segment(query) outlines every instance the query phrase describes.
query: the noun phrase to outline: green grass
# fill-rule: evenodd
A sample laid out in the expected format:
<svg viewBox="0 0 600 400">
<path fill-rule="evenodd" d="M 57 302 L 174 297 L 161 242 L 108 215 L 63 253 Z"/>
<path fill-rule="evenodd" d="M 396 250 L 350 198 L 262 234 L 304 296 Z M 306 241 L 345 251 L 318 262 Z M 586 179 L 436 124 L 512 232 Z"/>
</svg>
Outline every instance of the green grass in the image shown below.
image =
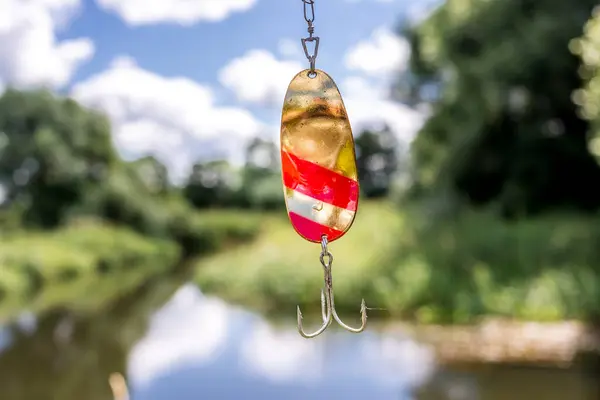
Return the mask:
<svg viewBox="0 0 600 400">
<path fill-rule="evenodd" d="M 0 320 L 13 317 L 23 310 L 39 312 L 58 307 L 66 307 L 76 310 L 87 310 L 100 307 L 131 291 L 153 276 L 171 274 L 176 266 L 186 261 L 186 257 L 200 255 L 252 239 L 258 232 L 258 215 L 231 211 L 212 211 L 203 213 L 189 212 L 182 221 L 173 221 L 172 229 L 182 235 L 177 238 L 158 238 L 145 236 L 128 228 L 105 223 L 98 220 L 79 220 L 55 231 L 18 231 L 0 236 Z"/>
<path fill-rule="evenodd" d="M 414 221 L 408 227 L 404 255 L 399 255 L 398 267 L 387 272 L 391 278 L 389 284 L 397 291 L 380 291 L 386 297 L 390 297 L 384 302 L 396 305 L 399 312 L 409 313 L 421 321 L 468 322 L 479 316 L 492 315 L 529 320 L 548 321 L 566 319 L 594 319 L 600 311 L 600 221 L 599 217 L 570 214 L 544 216 L 518 222 L 501 221 L 485 211 L 470 211 L 451 219 L 439 220 L 427 225 Z M 410 278 L 407 270 L 417 275 L 427 275 L 422 279 Z"/>
<path fill-rule="evenodd" d="M 127 229 L 96 223 L 87 222 L 73 225 L 60 230 L 48 233 L 21 233 L 11 237 L 3 238 L 0 247 L 0 316 L 5 316 L 25 308 L 39 310 L 69 303 L 76 307 L 88 304 L 90 299 L 104 298 L 107 292 L 112 292 L 111 288 L 120 288 L 130 282 L 134 283 L 139 282 L 146 276 L 165 271 L 172 267 L 179 258 L 179 249 L 175 243 L 162 240 L 146 238 Z M 111 285 L 103 285 L 108 276 L 113 281 Z M 115 281 L 115 276 L 120 276 L 119 280 Z"/>
<path fill-rule="evenodd" d="M 198 262 L 196 279 L 204 291 L 217 294 L 231 301 L 268 311 L 295 311 L 296 304 L 302 304 L 307 311 L 319 306 L 319 291 L 323 284 L 323 271 L 319 261 L 320 245 L 303 240 L 292 228 L 285 215 L 266 215 L 263 219 L 260 236 L 252 243 L 205 258 Z M 398 242 L 397 233 L 401 231 L 402 219 L 399 213 L 387 202 L 363 204 L 351 230 L 342 238 L 330 244 L 330 250 L 334 256 L 333 273 L 337 309 L 359 311 L 361 296 L 371 300 L 375 299 L 373 282 L 391 259 Z M 380 306 L 371 302 L 370 306 Z"/>
<path fill-rule="evenodd" d="M 335 258 L 333 272 L 337 308 L 345 313 L 358 313 L 361 297 L 365 298 L 369 307 L 382 308 L 386 311 L 371 311 L 370 316 L 415 320 L 425 323 L 471 323 L 483 316 L 493 315 L 518 319 L 539 321 L 594 318 L 600 311 L 600 218 L 572 215 L 547 216 L 516 223 L 501 221 L 486 212 L 467 212 L 453 218 L 434 218 L 412 207 L 403 209 L 386 202 L 363 202 L 354 226 L 344 237 L 329 246 Z M 319 304 L 319 290 L 323 283 L 322 270 L 318 260 L 320 245 L 306 242 L 295 233 L 284 215 L 268 215 L 263 218 L 262 232 L 255 242 L 197 261 L 196 280 L 205 292 L 217 294 L 230 301 L 270 313 L 294 313 L 296 304 L 300 304 L 304 310 L 317 312 Z"/>
<path fill-rule="evenodd" d="M 370 311 L 370 316 L 415 320 L 427 323 L 469 323 L 482 316 L 494 315 L 529 320 L 590 319 L 600 314 L 600 218 L 592 216 L 564 215 L 547 216 L 516 223 L 497 220 L 491 213 L 469 211 L 450 218 L 435 217 L 414 207 L 401 208 L 389 202 L 362 202 L 353 228 L 342 238 L 329 245 L 334 256 L 333 273 L 337 310 L 357 317 L 361 298 L 365 298 L 369 307 L 386 309 Z M 134 289 L 152 276 L 170 273 L 185 257 L 194 257 L 194 278 L 204 291 L 270 314 L 293 315 L 298 303 L 306 313 L 318 313 L 319 291 L 323 284 L 322 268 L 319 262 L 320 245 L 305 241 L 296 234 L 283 212 L 271 213 L 208 210 L 203 212 L 182 214 L 171 222 L 172 238 L 151 238 L 126 228 L 90 221 L 80 221 L 52 232 L 22 232 L 5 235 L 0 240 L 0 319 L 7 318 L 25 309 L 37 312 L 60 306 L 81 309 L 98 307 Z"/>
</svg>

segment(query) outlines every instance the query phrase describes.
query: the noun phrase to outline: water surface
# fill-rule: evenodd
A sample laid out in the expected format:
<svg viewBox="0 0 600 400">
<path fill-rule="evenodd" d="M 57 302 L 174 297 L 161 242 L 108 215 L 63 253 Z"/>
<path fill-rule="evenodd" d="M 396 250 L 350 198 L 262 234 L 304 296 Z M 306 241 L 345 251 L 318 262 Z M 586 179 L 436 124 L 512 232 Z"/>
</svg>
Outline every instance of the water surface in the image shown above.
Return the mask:
<svg viewBox="0 0 600 400">
<path fill-rule="evenodd" d="M 101 312 L 89 313 L 58 310 L 38 318 L 24 313 L 17 322 L 0 330 L 0 400 L 112 400 L 107 377 L 114 372 L 124 372 L 129 382 L 132 400 L 263 399 L 285 399 L 472 400 L 593 400 L 598 386 L 594 377 L 575 370 L 551 370 L 482 366 L 475 368 L 439 368 L 431 349 L 396 330 L 392 334 L 371 324 L 368 331 L 358 335 L 332 329 L 317 339 L 307 340 L 300 337 L 293 326 L 293 314 L 287 324 L 275 325 L 259 315 L 204 295 L 194 285 L 186 284 L 175 290 L 167 285 L 140 290 L 125 297 Z"/>
</svg>

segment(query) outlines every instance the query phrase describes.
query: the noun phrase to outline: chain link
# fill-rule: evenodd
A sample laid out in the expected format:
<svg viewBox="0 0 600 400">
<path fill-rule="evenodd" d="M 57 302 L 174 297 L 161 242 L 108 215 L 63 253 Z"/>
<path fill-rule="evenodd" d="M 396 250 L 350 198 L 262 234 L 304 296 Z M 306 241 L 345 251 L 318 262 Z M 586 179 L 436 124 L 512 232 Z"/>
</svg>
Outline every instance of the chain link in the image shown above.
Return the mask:
<svg viewBox="0 0 600 400">
<path fill-rule="evenodd" d="M 302 0 L 304 7 L 304 18 L 308 25 L 308 29 L 309 37 L 301 39 L 305 55 L 309 62 L 310 66 L 309 77 L 315 77 L 316 75 L 315 69 L 316 59 L 318 54 L 319 44 L 320 37 L 314 36 L 314 31 L 315 9 L 314 4 L 315 0 Z M 307 43 L 314 42 L 314 51 L 310 54 Z"/>
<path fill-rule="evenodd" d="M 327 236 L 323 235 L 321 240 L 321 244 L 322 250 L 320 256 L 320 261 L 324 268 L 326 269 L 330 269 L 333 262 L 333 256 L 328 250 L 328 243 Z"/>
<path fill-rule="evenodd" d="M 308 23 L 310 27 L 314 21 L 315 17 L 314 0 L 302 0 L 304 4 L 304 17 L 307 23 Z"/>
</svg>

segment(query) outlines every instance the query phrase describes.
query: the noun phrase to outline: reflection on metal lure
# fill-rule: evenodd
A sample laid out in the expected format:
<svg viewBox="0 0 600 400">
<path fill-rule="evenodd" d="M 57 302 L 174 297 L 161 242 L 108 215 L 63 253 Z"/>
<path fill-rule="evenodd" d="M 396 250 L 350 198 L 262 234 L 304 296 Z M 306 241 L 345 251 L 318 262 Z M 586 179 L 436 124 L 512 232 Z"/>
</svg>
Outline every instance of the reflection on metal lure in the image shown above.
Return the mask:
<svg viewBox="0 0 600 400">
<path fill-rule="evenodd" d="M 351 227 L 358 209 L 359 187 L 352 131 L 341 95 L 332 78 L 324 72 L 315 68 L 319 38 L 313 36 L 314 0 L 303 0 L 310 37 L 301 40 L 311 68 L 297 74 L 290 83 L 284 101 L 280 136 L 283 184 L 286 206 L 291 223 L 298 234 L 308 241 L 320 243 L 322 248 L 320 260 L 324 270 L 325 289 L 321 291 L 321 298 L 323 325 L 314 333 L 305 333 L 302 326 L 302 314 L 298 306 L 298 330 L 304 338 L 313 338 L 324 332 L 334 319 L 345 329 L 357 333 L 365 330 L 367 317 L 364 299 L 361 306 L 361 317 L 362 325 L 358 328 L 352 328 L 341 321 L 335 310 L 331 270 L 333 258 L 327 247 L 328 243 L 342 237 Z M 314 55 L 309 54 L 306 42 L 316 42 Z"/>
<path fill-rule="evenodd" d="M 352 132 L 340 94 L 332 80 L 326 73 L 317 69 L 315 78 L 308 78 L 308 70 L 300 72 L 292 81 L 285 98 L 282 116 L 281 137 L 281 152 L 283 183 L 285 187 L 285 198 L 289 216 L 293 226 L 300 235 L 308 241 L 320 243 L 324 234 L 330 243 L 342 236 L 352 225 L 358 205 L 359 190 Z"/>
</svg>

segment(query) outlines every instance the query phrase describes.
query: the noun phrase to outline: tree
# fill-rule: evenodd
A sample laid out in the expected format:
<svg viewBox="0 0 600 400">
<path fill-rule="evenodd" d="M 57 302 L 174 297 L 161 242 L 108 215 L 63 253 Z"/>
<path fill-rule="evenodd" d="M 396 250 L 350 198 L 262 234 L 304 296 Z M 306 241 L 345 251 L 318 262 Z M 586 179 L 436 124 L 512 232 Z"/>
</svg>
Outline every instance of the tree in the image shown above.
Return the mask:
<svg viewBox="0 0 600 400">
<path fill-rule="evenodd" d="M 591 125 L 590 136 L 590 150 L 596 159 L 600 159 L 600 57 L 598 56 L 600 53 L 600 7 L 596 7 L 592 16 L 585 26 L 584 31 L 584 35 L 571 43 L 571 48 L 573 52 L 581 58 L 582 64 L 580 74 L 584 81 L 584 87 L 574 93 L 573 99 L 579 107 L 579 111 L 583 118 L 589 121 Z"/>
<path fill-rule="evenodd" d="M 391 187 L 393 176 L 398 167 L 397 141 L 390 129 L 386 126 L 381 130 L 367 130 L 362 132 L 356 139 L 355 144 L 357 155 L 357 168 L 362 190 L 366 197 L 373 198 L 388 196 Z"/>
<path fill-rule="evenodd" d="M 559 0 L 449 0 L 425 21 L 410 32 L 413 54 L 411 62 L 414 86 L 412 92 L 421 95 L 433 87 L 439 89 L 433 105 L 433 114 L 419 133 L 413 145 L 413 159 L 415 163 L 417 188 L 425 194 L 451 190 L 466 202 L 475 205 L 498 203 L 505 215 L 526 215 L 559 208 L 597 209 L 600 205 L 600 192 L 589 189 L 600 183 L 600 168 L 587 149 L 588 123 L 579 116 L 570 94 L 581 86 L 578 71 L 581 62 L 569 52 L 569 41 L 581 35 L 583 27 L 597 1 L 593 0 L 566 2 Z"/>
<path fill-rule="evenodd" d="M 160 195 L 164 195 L 168 193 L 171 187 L 168 171 L 165 165 L 163 164 L 153 156 L 147 156 L 134 161 L 130 164 L 131 168 L 136 174 L 136 178 L 142 182 L 147 192 Z"/>
<path fill-rule="evenodd" d="M 263 209 L 274 209 L 281 208 L 284 204 L 283 200 L 281 176 L 278 170 L 279 166 L 279 153 L 278 155 L 276 144 L 270 141 L 259 138 L 254 138 L 248 145 L 246 149 L 246 160 L 242 176 L 242 187 L 243 195 L 252 207 Z"/>
<path fill-rule="evenodd" d="M 193 167 L 187 183 L 184 189 L 184 195 L 192 205 L 198 208 L 217 207 L 227 207 L 231 206 L 236 196 L 236 187 L 238 186 L 236 181 L 237 175 L 226 160 L 218 160 L 204 163 L 197 163 Z"/>
<path fill-rule="evenodd" d="M 6 193 L 7 202 L 24 209 L 23 214 L 26 223 L 46 227 L 57 226 L 65 216 L 70 208 L 78 203 L 89 187 L 100 183 L 119 160 L 111 140 L 109 122 L 104 116 L 79 106 L 74 100 L 56 97 L 48 92 L 42 91 L 23 92 L 8 90 L 0 98 L 0 181 Z"/>
</svg>

